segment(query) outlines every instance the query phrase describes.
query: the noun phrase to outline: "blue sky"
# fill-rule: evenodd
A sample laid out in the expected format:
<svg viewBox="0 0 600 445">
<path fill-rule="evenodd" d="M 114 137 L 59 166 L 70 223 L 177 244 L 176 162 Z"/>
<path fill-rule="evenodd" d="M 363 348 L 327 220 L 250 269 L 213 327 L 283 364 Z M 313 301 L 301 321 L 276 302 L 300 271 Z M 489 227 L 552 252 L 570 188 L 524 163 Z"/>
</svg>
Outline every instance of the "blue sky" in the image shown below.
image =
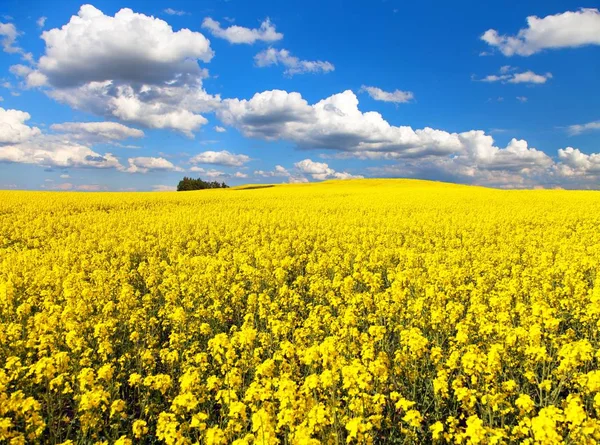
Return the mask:
<svg viewBox="0 0 600 445">
<path fill-rule="evenodd" d="M 502 3 L 424 1 L 409 3 L 392 0 L 365 2 L 243 2 L 239 0 L 194 2 L 98 1 L 91 3 L 5 0 L 0 7 L 0 188 L 76 190 L 159 190 L 172 188 L 184 174 L 233 184 L 313 181 L 359 177 L 414 177 L 509 188 L 538 187 L 598 188 L 600 181 L 600 87 L 600 13 L 597 5 L 563 1 L 538 1 Z"/>
</svg>

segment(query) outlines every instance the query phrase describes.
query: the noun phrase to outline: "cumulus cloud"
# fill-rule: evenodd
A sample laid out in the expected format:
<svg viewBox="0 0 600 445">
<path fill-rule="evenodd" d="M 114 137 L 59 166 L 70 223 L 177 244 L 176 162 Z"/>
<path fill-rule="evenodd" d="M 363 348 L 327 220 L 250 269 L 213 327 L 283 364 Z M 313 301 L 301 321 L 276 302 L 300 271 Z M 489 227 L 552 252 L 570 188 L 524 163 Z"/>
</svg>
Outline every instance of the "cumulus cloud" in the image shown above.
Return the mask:
<svg viewBox="0 0 600 445">
<path fill-rule="evenodd" d="M 308 179 L 301 174 L 297 172 L 291 172 L 287 169 L 280 165 L 276 165 L 273 170 L 255 170 L 253 175 L 257 177 L 270 178 L 286 178 L 289 183 L 303 183 L 308 182 Z"/>
<path fill-rule="evenodd" d="M 285 68 L 284 74 L 291 76 L 298 74 L 313 73 L 326 73 L 334 71 L 335 67 L 332 63 L 325 61 L 316 61 L 302 60 L 292 55 L 288 50 L 284 49 L 277 50 L 273 48 L 269 48 L 258 53 L 254 58 L 256 66 L 263 67 L 282 64 Z"/>
<path fill-rule="evenodd" d="M 0 162 L 32 164 L 48 167 L 71 168 L 110 168 L 122 171 L 126 170 L 112 153 L 99 153 L 92 148 L 93 143 L 114 141 L 122 138 L 144 136 L 141 131 L 110 122 L 78 123 L 55 124 L 51 128 L 56 134 L 43 133 L 39 128 L 25 124 L 30 118 L 30 114 L 19 110 L 6 110 L 0 107 Z"/>
<path fill-rule="evenodd" d="M 214 129 L 216 132 L 221 133 L 227 132 L 225 131 L 227 130 L 223 127 L 219 126 L 215 126 Z"/>
<path fill-rule="evenodd" d="M 568 127 L 568 133 L 571 135 L 578 135 L 585 132 L 592 131 L 600 130 L 600 121 L 591 122 L 584 124 L 580 124 L 572 125 Z"/>
<path fill-rule="evenodd" d="M 205 177 L 211 179 L 226 178 L 230 176 L 228 173 L 214 169 L 209 169 L 207 170 L 201 167 L 195 166 L 191 167 L 189 171 L 199 173 Z"/>
<path fill-rule="evenodd" d="M 567 148 L 558 150 L 558 157 L 560 162 L 556 167 L 557 171 L 562 175 L 567 177 L 592 176 L 596 180 L 600 174 L 600 153 L 594 153 L 589 155 L 581 152 L 578 148 L 568 147 Z"/>
<path fill-rule="evenodd" d="M 372 151 L 393 152 L 407 156 L 444 155 L 453 153 L 461 149 L 461 143 L 457 134 L 429 128 L 414 130 L 408 126 L 392 126 L 377 112 L 361 112 L 358 107 L 358 100 L 355 94 L 349 90 L 329 97 L 311 106 L 298 92 L 289 93 L 281 90 L 273 90 L 255 94 L 250 100 L 226 99 L 217 113 L 222 122 L 237 128 L 246 136 L 268 140 L 289 140 L 295 142 L 302 149 L 329 149 L 356 152 Z"/>
<path fill-rule="evenodd" d="M 361 92 L 363 91 L 368 93 L 370 97 L 375 100 L 380 101 L 396 103 L 405 103 L 409 102 L 414 99 L 414 94 L 409 91 L 402 91 L 397 89 L 392 92 L 388 92 L 381 89 L 377 87 L 363 85 L 361 88 Z"/>
<path fill-rule="evenodd" d="M 222 121 L 238 129 L 246 136 L 267 140 L 285 140 L 293 142 L 301 149 L 329 149 L 337 152 L 332 157 L 395 161 L 406 171 L 416 175 L 446 178 L 466 182 L 494 185 L 506 185 L 515 180 L 523 186 L 551 176 L 556 168 L 556 162 L 544 152 L 528 145 L 527 141 L 514 138 L 504 147 L 497 146 L 491 136 L 480 130 L 473 130 L 455 133 L 429 128 L 414 130 L 408 126 L 391 126 L 379 113 L 359 111 L 357 97 L 350 90 L 337 94 L 311 105 L 298 93 L 275 90 L 255 94 L 250 100 L 228 99 L 217 113 Z M 336 172 L 326 164 L 308 159 L 300 162 L 295 167 L 299 172 L 312 175 L 314 179 L 341 177 L 345 172 Z M 281 166 L 281 171 L 256 171 L 255 175 L 264 177 L 287 176 L 292 174 Z"/>
<path fill-rule="evenodd" d="M 273 42 L 283 39 L 283 34 L 277 32 L 275 27 L 268 18 L 263 21 L 258 29 L 252 29 L 240 26 L 234 25 L 226 28 L 222 28 L 219 22 L 207 16 L 202 23 L 202 28 L 207 29 L 213 36 L 224 39 L 233 44 L 253 44 L 258 41 L 269 42 Z"/>
<path fill-rule="evenodd" d="M 200 33 L 184 29 L 175 32 L 165 21 L 134 12 L 130 9 L 124 8 L 111 17 L 91 5 L 82 5 L 77 16 L 72 16 L 69 22 L 61 28 L 57 28 L 43 32 L 42 37 L 46 45 L 46 51 L 39 61 L 39 68 L 55 86 L 72 87 L 95 81 L 99 82 L 107 80 L 156 84 L 173 80 L 175 74 L 182 76 L 198 75 L 201 71 L 197 61 L 209 62 L 213 56 L 209 41 Z"/>
<path fill-rule="evenodd" d="M 51 130 L 60 133 L 66 133 L 71 140 L 86 141 L 92 143 L 111 142 L 123 140 L 130 138 L 139 138 L 144 137 L 144 132 L 138 129 L 133 128 L 114 122 L 66 122 L 68 123 L 54 124 L 50 126 Z"/>
<path fill-rule="evenodd" d="M 243 154 L 234 154 L 224 150 L 222 151 L 205 151 L 194 156 L 190 159 L 190 163 L 195 164 L 213 164 L 227 166 L 234 166 L 239 167 L 250 161 L 250 157 Z"/>
<path fill-rule="evenodd" d="M 537 74 L 530 70 L 523 72 L 517 73 L 515 68 L 508 66 L 503 66 L 500 70 L 500 74 L 489 75 L 479 80 L 481 81 L 491 83 L 496 82 L 517 84 L 522 83 L 543 84 L 553 77 L 551 73 Z"/>
<path fill-rule="evenodd" d="M 529 56 L 546 49 L 574 48 L 589 45 L 600 45 L 600 10 L 592 8 L 583 8 L 577 11 L 569 11 L 540 18 L 536 16 L 527 17 L 527 27 L 522 29 L 515 36 L 499 34 L 496 29 L 489 29 L 480 38 L 489 45 L 498 49 L 506 56 L 520 55 Z"/>
<path fill-rule="evenodd" d="M 176 166 L 166 159 L 161 157 L 134 157 L 128 159 L 129 166 L 123 170 L 129 173 L 146 173 L 152 171 L 182 171 L 184 170 Z"/>
<path fill-rule="evenodd" d="M 0 107 L 0 146 L 7 144 L 17 144 L 25 141 L 33 137 L 41 134 L 40 128 L 35 127 L 30 127 L 25 122 L 29 120 L 31 117 L 29 113 L 18 110 L 10 109 L 7 110 Z"/>
<path fill-rule="evenodd" d="M 47 18 L 48 17 L 42 16 L 37 19 L 36 23 L 39 28 L 43 28 L 45 25 Z"/>
<path fill-rule="evenodd" d="M 4 23 L 0 22 L 0 44 L 4 52 L 9 53 L 17 53 L 22 50 L 17 46 L 15 46 L 16 41 L 19 34 L 14 24 L 10 23 Z"/>
<path fill-rule="evenodd" d="M 248 174 L 241 172 L 240 173 L 239 171 L 234 173 L 233 177 L 238 178 L 239 178 L 243 179 L 248 178 Z"/>
<path fill-rule="evenodd" d="M 311 175 L 313 179 L 321 180 L 330 179 L 353 179 L 364 178 L 360 175 L 355 175 L 345 172 L 337 172 L 333 169 L 329 167 L 327 163 L 317 162 L 313 161 L 310 159 L 305 159 L 294 164 L 297 169 L 303 173 Z"/>
<path fill-rule="evenodd" d="M 208 74 L 206 69 L 200 67 L 199 62 L 209 62 L 214 55 L 207 38 L 200 33 L 184 29 L 175 32 L 168 23 L 160 19 L 135 12 L 125 7 L 111 17 L 91 5 L 83 5 L 65 26 L 42 32 L 42 38 L 45 43 L 45 53 L 38 61 L 35 69 L 20 66 L 13 68 L 13 72 L 22 77 L 27 87 L 47 86 L 49 96 L 76 109 L 153 128 L 162 128 L 180 131 L 189 136 L 207 121 L 200 113 L 211 111 L 220 103 L 220 97 L 207 94 L 201 83 Z"/>
<path fill-rule="evenodd" d="M 9 69 L 10 72 L 19 77 L 23 79 L 21 87 L 27 89 L 33 88 L 40 87 L 47 85 L 48 79 L 43 73 L 28 66 L 20 64 L 12 65 Z"/>
<path fill-rule="evenodd" d="M 48 136 L 37 136 L 19 144 L 5 145 L 0 145 L 0 162 L 33 164 L 35 165 L 55 167 L 110 168 L 121 169 L 121 165 L 116 157 L 109 153 L 100 154 L 96 152 L 89 147 L 84 145 Z"/>
</svg>

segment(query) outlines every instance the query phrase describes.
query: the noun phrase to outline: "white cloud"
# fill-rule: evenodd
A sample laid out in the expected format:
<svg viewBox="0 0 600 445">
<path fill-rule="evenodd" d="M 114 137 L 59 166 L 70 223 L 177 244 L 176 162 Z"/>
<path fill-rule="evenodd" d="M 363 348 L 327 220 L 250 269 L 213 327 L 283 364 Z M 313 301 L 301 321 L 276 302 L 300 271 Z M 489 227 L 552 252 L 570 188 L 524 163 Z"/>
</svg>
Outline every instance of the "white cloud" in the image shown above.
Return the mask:
<svg viewBox="0 0 600 445">
<path fill-rule="evenodd" d="M 219 126 L 215 126 L 214 129 L 215 131 L 219 133 L 223 133 L 227 131 L 224 127 Z"/>
<path fill-rule="evenodd" d="M 110 153 L 100 154 L 91 149 L 90 147 L 45 135 L 34 137 L 27 141 L 18 144 L 8 145 L 0 145 L 0 162 L 21 163 L 63 168 L 70 167 L 109 168 L 120 169 L 122 167 L 117 158 Z"/>
<path fill-rule="evenodd" d="M 144 137 L 144 132 L 140 130 L 117 123 L 113 122 L 66 122 L 68 123 L 54 124 L 49 127 L 56 132 L 68 134 L 69 139 L 81 141 L 86 141 L 91 143 L 110 142 L 122 140 L 130 138 L 139 138 Z"/>
<path fill-rule="evenodd" d="M 510 83 L 528 83 L 541 84 L 546 83 L 547 80 L 553 78 L 551 73 L 542 74 L 542 75 L 534 73 L 534 72 L 529 70 L 529 71 L 514 74 L 508 81 Z"/>
<path fill-rule="evenodd" d="M 190 171 L 202 174 L 205 177 L 211 179 L 226 178 L 230 176 L 230 175 L 222 171 L 217 170 L 215 169 L 211 169 L 207 170 L 201 167 L 195 166 L 190 168 Z"/>
<path fill-rule="evenodd" d="M 111 168 L 119 170 L 124 170 L 118 159 L 110 153 L 101 154 L 91 148 L 91 143 L 126 135 L 138 135 L 137 130 L 111 123 L 91 123 L 87 124 L 77 123 L 55 124 L 52 129 L 63 133 L 55 134 L 42 133 L 39 128 L 28 126 L 25 122 L 30 119 L 30 114 L 17 110 L 6 110 L 0 107 L 0 162 L 33 164 L 42 166 L 66 168 L 72 167 L 93 168 Z"/>
<path fill-rule="evenodd" d="M 25 124 L 31 117 L 27 112 L 11 109 L 6 110 L 6 109 L 0 107 L 0 147 L 4 144 L 17 144 L 25 141 L 33 137 L 42 134 L 38 127 L 31 127 Z"/>
<path fill-rule="evenodd" d="M 208 122 L 206 118 L 198 113 L 211 111 L 218 106 L 220 100 L 219 96 L 212 96 L 208 94 L 201 88 L 191 86 L 152 86 L 146 85 L 142 87 L 127 85 L 116 86 L 110 81 L 104 82 L 92 82 L 76 89 L 63 89 L 50 91 L 49 95 L 60 102 L 65 103 L 74 108 L 91 112 L 95 114 L 117 118 L 126 122 L 136 123 L 150 128 L 165 129 L 174 129 L 192 137 L 195 130 Z"/>
<path fill-rule="evenodd" d="M 177 190 L 176 186 L 166 185 L 161 185 L 153 185 L 152 188 L 153 191 L 159 191 L 163 192 L 170 191 L 175 191 Z"/>
<path fill-rule="evenodd" d="M 2 47 L 4 52 L 9 53 L 18 53 L 22 51 L 19 47 L 15 46 L 16 41 L 19 34 L 14 24 L 10 23 L 0 23 L 0 38 L 1 36 L 0 44 Z"/>
<path fill-rule="evenodd" d="M 189 14 L 185 11 L 181 10 L 176 10 L 172 8 L 167 8 L 163 10 L 165 11 L 164 12 L 169 15 L 182 16 Z"/>
<path fill-rule="evenodd" d="M 460 151 L 462 146 L 457 134 L 429 128 L 414 130 L 408 126 L 392 126 L 377 112 L 361 112 L 358 107 L 358 100 L 355 94 L 349 90 L 329 97 L 311 106 L 299 93 L 273 90 L 255 94 L 251 100 L 227 99 L 217 113 L 222 122 L 237 128 L 246 136 L 268 140 L 289 140 L 306 149 L 329 149 L 356 152 L 372 151 L 393 152 L 407 156 L 446 155 Z"/>
<path fill-rule="evenodd" d="M 553 77 L 551 73 L 541 74 L 537 74 L 530 70 L 519 73 L 513 72 L 517 69 L 509 66 L 503 66 L 500 70 L 500 75 L 495 74 L 484 77 L 479 81 L 491 83 L 495 82 L 519 84 L 520 83 L 524 83 L 543 84 Z"/>
<path fill-rule="evenodd" d="M 291 174 L 287 169 L 280 165 L 276 165 L 273 170 L 269 171 L 259 170 L 255 170 L 254 173 L 255 176 L 266 177 L 287 177 L 291 176 Z"/>
<path fill-rule="evenodd" d="M 528 98 L 524 96 L 517 96 L 516 98 L 519 102 L 524 103 L 528 101 Z"/>
<path fill-rule="evenodd" d="M 150 171 L 183 171 L 182 169 L 176 166 L 166 159 L 161 157 L 136 157 L 127 159 L 129 165 L 124 171 L 131 173 L 146 173 Z"/>
<path fill-rule="evenodd" d="M 199 61 L 208 62 L 214 56 L 209 41 L 201 33 L 183 29 L 175 31 L 165 21 L 123 8 L 112 17 L 89 5 L 83 5 L 65 26 L 42 32 L 42 38 L 45 42 L 45 53 L 40 59 L 35 70 L 27 67 L 13 68 L 14 72 L 24 78 L 24 83 L 30 87 L 45 85 L 51 88 L 46 92 L 49 96 L 76 109 L 153 128 L 175 129 L 189 136 L 207 121 L 200 113 L 212 111 L 220 103 L 220 97 L 208 94 L 202 87 L 202 79 L 208 76 L 207 71 L 199 66 Z"/>
<path fill-rule="evenodd" d="M 345 172 L 337 172 L 331 168 L 326 163 L 316 162 L 309 159 L 305 159 L 294 164 L 297 169 L 303 173 L 310 174 L 313 178 L 318 180 L 333 179 L 351 179 L 364 178 L 360 175 L 355 175 Z"/>
<path fill-rule="evenodd" d="M 237 171 L 239 172 L 235 172 L 235 174 L 233 176 L 236 178 L 241 178 L 243 179 L 248 178 L 248 174 L 241 172 Z"/>
<path fill-rule="evenodd" d="M 405 103 L 409 102 L 414 99 L 414 94 L 409 91 L 402 91 L 397 89 L 392 92 L 387 92 L 377 87 L 363 85 L 361 88 L 361 91 L 366 91 L 369 95 L 369 96 L 375 100 L 380 101 L 396 103 Z"/>
<path fill-rule="evenodd" d="M 571 135 L 577 135 L 585 132 L 592 131 L 600 130 L 600 120 L 598 121 L 591 122 L 584 124 L 580 124 L 572 125 L 568 127 L 568 133 Z"/>
<path fill-rule="evenodd" d="M 566 147 L 568 148 L 558 150 L 558 157 L 561 162 L 557 167 L 558 171 L 564 176 L 586 176 L 591 175 L 597 178 L 600 174 L 600 153 L 595 153 L 588 155 L 583 153 L 578 149 L 571 147 Z"/>
<path fill-rule="evenodd" d="M 69 179 L 70 177 L 70 175 L 66 174 L 61 174 L 60 177 L 62 179 Z"/>
<path fill-rule="evenodd" d="M 48 80 L 46 76 L 42 73 L 28 66 L 20 64 L 10 66 L 9 71 L 16 76 L 21 77 L 23 81 L 21 86 L 26 89 L 39 87 L 47 85 Z"/>
<path fill-rule="evenodd" d="M 506 56 L 518 55 L 528 56 L 546 49 L 573 48 L 588 45 L 600 45 L 600 10 L 591 8 L 583 8 L 577 11 L 569 11 L 540 18 L 536 16 L 527 17 L 528 27 L 520 30 L 516 36 L 500 35 L 496 29 L 489 29 L 481 36 L 482 40 L 491 46 L 497 48 Z"/>
<path fill-rule="evenodd" d="M 239 167 L 250 161 L 250 157 L 243 154 L 234 154 L 226 150 L 222 151 L 205 151 L 194 156 L 190 159 L 190 163 L 195 164 L 213 164 L 227 166 L 234 166 Z"/>
<path fill-rule="evenodd" d="M 130 9 L 124 8 L 117 12 L 114 17 L 108 16 L 91 5 L 82 5 L 77 16 L 72 16 L 70 22 L 62 27 L 42 32 L 42 38 L 46 44 L 46 51 L 39 61 L 39 69 L 47 75 L 52 85 L 64 87 L 78 86 L 90 82 L 101 82 L 107 80 L 156 84 L 173 80 L 175 73 L 182 76 L 199 74 L 201 70 L 197 61 L 209 62 L 213 56 L 209 41 L 200 33 L 184 29 L 175 32 L 165 21 L 134 12 Z"/>
<path fill-rule="evenodd" d="M 277 32 L 275 27 L 268 18 L 263 21 L 258 29 L 251 29 L 235 25 L 226 28 L 222 28 L 219 22 L 207 16 L 202 23 L 202 28 L 207 29 L 213 36 L 224 39 L 233 44 L 252 44 L 258 41 L 269 42 L 273 42 L 283 39 L 283 34 Z"/>
<path fill-rule="evenodd" d="M 272 178 L 278 177 L 281 178 L 287 178 L 288 183 L 305 183 L 309 180 L 301 174 L 297 172 L 300 170 L 296 169 L 297 171 L 293 173 L 284 167 L 280 165 L 276 165 L 273 170 L 263 171 L 265 170 L 255 170 L 253 175 L 257 177 Z"/>
<path fill-rule="evenodd" d="M 36 23 L 39 28 L 43 28 L 45 25 L 47 18 L 48 17 L 42 16 L 37 19 Z"/>
<path fill-rule="evenodd" d="M 332 63 L 325 61 L 315 61 L 301 60 L 293 55 L 286 49 L 277 50 L 273 48 L 269 48 L 260 52 L 254 57 L 255 63 L 258 67 L 264 67 L 281 64 L 287 69 L 283 72 L 290 77 L 296 74 L 315 73 L 326 73 L 334 71 L 335 67 Z"/>
<path fill-rule="evenodd" d="M 342 158 L 380 159 L 397 162 L 417 176 L 433 172 L 441 177 L 456 178 L 464 182 L 472 182 L 493 185 L 506 185 L 517 178 L 521 186 L 549 176 L 556 163 L 544 152 L 528 146 L 526 141 L 513 138 L 506 147 L 497 147 L 492 137 L 479 130 L 451 133 L 431 128 L 415 130 L 407 126 L 391 126 L 378 112 L 360 112 L 356 96 L 350 91 L 331 96 L 313 105 L 308 104 L 300 94 L 276 90 L 258 93 L 250 100 L 229 99 L 224 101 L 223 106 L 218 112 L 219 118 L 229 125 L 236 127 L 246 136 L 267 140 L 285 140 L 293 142 L 301 149 L 330 149 L 339 152 L 333 157 Z M 297 164 L 296 169 L 317 179 L 347 176 L 343 172 L 336 172 L 326 164 L 308 159 Z M 267 177 L 290 176 L 290 172 L 282 167 L 281 171 L 255 171 L 255 175 Z"/>
</svg>

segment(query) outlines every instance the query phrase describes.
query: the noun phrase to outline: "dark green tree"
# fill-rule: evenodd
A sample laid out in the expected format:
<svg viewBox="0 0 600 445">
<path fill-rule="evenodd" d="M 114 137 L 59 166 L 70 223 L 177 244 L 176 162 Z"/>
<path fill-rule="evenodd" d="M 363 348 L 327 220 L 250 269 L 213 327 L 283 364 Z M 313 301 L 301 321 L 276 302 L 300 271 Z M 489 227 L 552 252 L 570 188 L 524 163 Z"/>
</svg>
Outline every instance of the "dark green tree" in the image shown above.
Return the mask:
<svg viewBox="0 0 600 445">
<path fill-rule="evenodd" d="M 180 180 L 177 186 L 177 191 L 187 191 L 207 189 L 220 188 L 227 188 L 230 187 L 223 182 L 214 181 L 210 182 L 204 181 L 200 178 L 195 179 L 187 176 Z"/>
</svg>

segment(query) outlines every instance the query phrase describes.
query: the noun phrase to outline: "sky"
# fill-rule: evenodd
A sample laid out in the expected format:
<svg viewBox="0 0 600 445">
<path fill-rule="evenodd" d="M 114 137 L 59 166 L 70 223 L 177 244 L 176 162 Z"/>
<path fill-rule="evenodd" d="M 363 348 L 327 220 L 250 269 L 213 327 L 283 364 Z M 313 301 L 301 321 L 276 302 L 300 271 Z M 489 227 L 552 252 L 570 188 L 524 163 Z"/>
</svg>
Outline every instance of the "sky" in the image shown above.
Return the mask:
<svg viewBox="0 0 600 445">
<path fill-rule="evenodd" d="M 67 190 L 79 191 L 172 190 L 184 175 L 230 184 L 304 182 L 366 177 L 417 178 L 504 188 L 545 188 L 600 189 L 600 4 L 565 1 L 490 2 L 426 0 L 414 3 L 396 0 L 279 2 L 230 0 L 180 1 L 103 0 L 89 4 L 68 0 L 3 0 L 0 4 L 0 189 Z"/>
</svg>

